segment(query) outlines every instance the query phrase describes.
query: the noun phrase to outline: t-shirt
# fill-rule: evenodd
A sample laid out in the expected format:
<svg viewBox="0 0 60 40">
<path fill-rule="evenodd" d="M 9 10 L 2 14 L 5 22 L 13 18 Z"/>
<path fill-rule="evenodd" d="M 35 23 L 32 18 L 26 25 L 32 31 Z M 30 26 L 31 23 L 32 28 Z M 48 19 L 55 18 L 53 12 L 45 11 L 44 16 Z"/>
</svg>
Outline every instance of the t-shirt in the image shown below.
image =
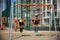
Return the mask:
<svg viewBox="0 0 60 40">
<path fill-rule="evenodd" d="M 19 21 L 20 26 L 24 25 L 24 21 L 25 20 L 21 19 Z"/>
<path fill-rule="evenodd" d="M 21 20 L 20 18 L 19 22 L 23 22 L 22 18 Z"/>
<path fill-rule="evenodd" d="M 38 25 L 40 20 L 37 18 L 38 19 L 35 18 L 31 21 L 36 25 Z"/>
<path fill-rule="evenodd" d="M 20 19 L 19 22 L 24 22 L 25 20 L 24 19 Z"/>
</svg>

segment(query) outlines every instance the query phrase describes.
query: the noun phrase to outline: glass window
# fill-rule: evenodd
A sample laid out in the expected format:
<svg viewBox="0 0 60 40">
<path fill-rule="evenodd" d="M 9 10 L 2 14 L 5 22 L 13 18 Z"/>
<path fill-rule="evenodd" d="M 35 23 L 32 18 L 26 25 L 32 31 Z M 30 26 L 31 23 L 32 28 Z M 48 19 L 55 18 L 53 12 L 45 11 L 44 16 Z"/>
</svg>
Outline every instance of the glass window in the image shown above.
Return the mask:
<svg viewBox="0 0 60 40">
<path fill-rule="evenodd" d="M 57 0 L 53 0 L 53 4 L 57 4 Z"/>
<path fill-rule="evenodd" d="M 40 13 L 40 8 L 37 9 L 38 13 Z"/>
<path fill-rule="evenodd" d="M 26 6 L 23 6 L 22 9 L 22 11 L 26 11 Z"/>
<path fill-rule="evenodd" d="M 45 4 L 45 0 L 43 0 L 44 5 Z"/>
<path fill-rule="evenodd" d="M 26 6 L 21 7 L 24 9 L 26 9 Z"/>
<path fill-rule="evenodd" d="M 26 0 L 23 0 L 22 3 L 26 3 Z"/>
<path fill-rule="evenodd" d="M 49 19 L 44 19 L 44 21 L 47 25 L 49 23 Z"/>
<path fill-rule="evenodd" d="M 35 9 L 38 7 L 34 6 L 32 8 L 33 10 L 37 10 Z"/>
<path fill-rule="evenodd" d="M 53 0 L 54 9 L 57 9 L 57 0 Z"/>
<path fill-rule="evenodd" d="M 33 3 L 35 3 L 35 0 L 33 0 Z"/>
<path fill-rule="evenodd" d="M 47 3 L 50 3 L 51 1 L 52 0 L 47 0 Z"/>
<path fill-rule="evenodd" d="M 56 21 L 56 25 L 60 26 L 59 25 L 59 18 L 56 18 L 55 21 Z"/>
<path fill-rule="evenodd" d="M 50 16 L 51 14 L 51 12 L 47 12 L 47 16 Z"/>
<path fill-rule="evenodd" d="M 35 10 L 33 10 L 33 13 L 35 13 Z"/>
<path fill-rule="evenodd" d="M 57 15 L 57 11 L 55 11 L 55 18 Z"/>
<path fill-rule="evenodd" d="M 40 3 L 40 0 L 37 0 L 37 3 Z"/>
<path fill-rule="evenodd" d="M 43 10 L 45 10 L 45 6 L 43 6 Z"/>
<path fill-rule="evenodd" d="M 54 9 L 57 9 L 57 5 L 54 5 Z"/>
<path fill-rule="evenodd" d="M 45 17 L 45 12 L 43 12 L 43 16 Z"/>
</svg>

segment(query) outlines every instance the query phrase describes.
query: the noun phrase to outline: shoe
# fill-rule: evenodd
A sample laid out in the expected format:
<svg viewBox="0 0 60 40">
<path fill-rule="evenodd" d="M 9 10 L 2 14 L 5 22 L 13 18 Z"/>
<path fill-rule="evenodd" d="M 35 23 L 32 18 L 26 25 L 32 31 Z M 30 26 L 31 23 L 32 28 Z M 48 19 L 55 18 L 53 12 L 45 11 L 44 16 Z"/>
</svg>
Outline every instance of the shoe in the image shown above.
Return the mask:
<svg viewBox="0 0 60 40">
<path fill-rule="evenodd" d="M 37 30 L 35 33 L 36 37 L 38 33 L 38 32 Z"/>
</svg>

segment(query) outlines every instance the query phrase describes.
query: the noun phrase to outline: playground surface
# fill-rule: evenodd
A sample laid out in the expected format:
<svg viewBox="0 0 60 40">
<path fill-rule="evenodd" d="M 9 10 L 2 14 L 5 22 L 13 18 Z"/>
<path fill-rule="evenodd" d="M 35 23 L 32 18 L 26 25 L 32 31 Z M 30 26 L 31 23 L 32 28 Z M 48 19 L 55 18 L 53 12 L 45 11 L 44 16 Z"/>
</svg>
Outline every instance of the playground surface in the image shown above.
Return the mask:
<svg viewBox="0 0 60 40">
<path fill-rule="evenodd" d="M 52 32 L 48 31 L 38 31 L 38 35 L 36 35 L 38 36 L 34 35 L 34 31 L 30 31 L 26 30 L 23 31 L 22 36 L 21 34 L 18 29 L 18 31 L 16 31 L 12 30 L 12 40 L 54 40 L 59 40 L 60 38 L 60 31 L 54 32 L 56 31 L 50 31 Z M 9 40 L 9 31 L 7 30 L 0 30 L 0 40 Z M 58 37 L 57 39 L 56 38 L 55 32 L 56 33 L 58 34 L 57 38 Z"/>
</svg>

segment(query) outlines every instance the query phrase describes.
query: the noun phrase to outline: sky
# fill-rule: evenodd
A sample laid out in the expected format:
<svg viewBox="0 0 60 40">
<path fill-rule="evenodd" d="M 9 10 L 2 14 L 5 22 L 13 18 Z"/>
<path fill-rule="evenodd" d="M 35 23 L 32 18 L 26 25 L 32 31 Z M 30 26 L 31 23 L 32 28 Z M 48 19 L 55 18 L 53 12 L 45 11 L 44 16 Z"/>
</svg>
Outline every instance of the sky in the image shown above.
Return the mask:
<svg viewBox="0 0 60 40">
<path fill-rule="evenodd" d="M 2 8 L 2 0 L 0 0 L 0 11 Z"/>
<path fill-rule="evenodd" d="M 6 7 L 5 0 L 0 0 L 0 11 L 6 10 L 5 9 Z"/>
<path fill-rule="evenodd" d="M 2 17 L 2 11 L 4 11 L 6 7 L 5 0 L 0 0 L 0 17 Z"/>
</svg>

